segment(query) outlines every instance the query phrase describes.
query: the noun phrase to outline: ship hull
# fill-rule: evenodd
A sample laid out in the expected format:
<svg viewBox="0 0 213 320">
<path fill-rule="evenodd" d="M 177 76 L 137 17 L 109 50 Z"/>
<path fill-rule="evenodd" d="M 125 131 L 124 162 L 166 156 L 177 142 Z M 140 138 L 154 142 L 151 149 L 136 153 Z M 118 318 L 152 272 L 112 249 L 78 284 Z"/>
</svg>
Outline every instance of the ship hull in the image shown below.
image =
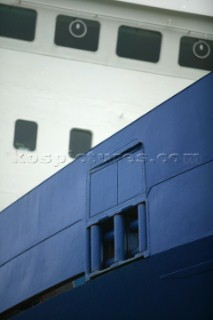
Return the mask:
<svg viewBox="0 0 213 320">
<path fill-rule="evenodd" d="M 52 319 L 56 320 L 71 319 L 113 319 L 117 320 L 134 319 L 178 319 L 176 320 L 193 319 L 202 320 L 213 319 L 213 235 L 172 249 L 165 252 L 154 255 L 146 259 L 140 259 L 102 275 L 81 286 L 27 310 L 14 318 L 20 320 L 30 319 L 41 320 Z"/>
</svg>

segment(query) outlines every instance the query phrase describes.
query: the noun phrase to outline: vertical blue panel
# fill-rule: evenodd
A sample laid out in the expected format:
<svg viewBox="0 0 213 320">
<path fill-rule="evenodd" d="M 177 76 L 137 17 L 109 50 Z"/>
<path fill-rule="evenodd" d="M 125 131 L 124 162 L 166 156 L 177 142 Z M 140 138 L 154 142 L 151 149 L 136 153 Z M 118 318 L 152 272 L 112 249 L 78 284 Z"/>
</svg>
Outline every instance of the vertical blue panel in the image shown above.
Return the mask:
<svg viewBox="0 0 213 320">
<path fill-rule="evenodd" d="M 17 256 L 13 259 L 2 265 L 0 269 L 0 312 L 36 295 L 42 291 L 79 274 L 84 272 L 84 257 L 83 253 L 85 249 L 84 242 L 84 222 L 78 222 L 47 239 L 37 244 L 37 245 Z"/>
<path fill-rule="evenodd" d="M 96 225 L 95 225 L 91 227 L 91 266 L 92 272 L 97 271 L 101 269 L 101 233 L 100 226 Z"/>
<path fill-rule="evenodd" d="M 115 262 L 120 261 L 125 259 L 125 226 L 123 216 L 119 215 L 115 215 L 114 219 L 115 231 Z"/>
<path fill-rule="evenodd" d="M 168 250 L 174 247 L 196 240 L 206 237 L 213 234 L 213 203 L 212 199 L 213 185 L 213 161 L 210 162 L 165 181 L 152 188 L 149 197 L 149 205 L 150 245 L 151 245 L 150 249 L 153 254 Z"/>
<path fill-rule="evenodd" d="M 91 189 L 90 198 L 90 216 L 93 216 L 116 205 L 117 205 L 117 165 L 118 164 L 114 163 L 98 171 L 97 171 L 91 175 L 91 181 L 90 185 Z"/>
<path fill-rule="evenodd" d="M 147 248 L 147 238 L 146 221 L 146 217 L 145 204 L 140 204 L 138 207 L 138 225 L 139 243 L 139 251 L 142 252 L 146 250 Z"/>
<path fill-rule="evenodd" d="M 139 151 L 125 157 L 118 162 L 118 187 L 119 185 L 118 194 L 118 202 L 120 203 L 140 194 L 141 193 L 145 191 L 145 186 L 144 167 L 143 163 L 139 157 Z"/>
</svg>

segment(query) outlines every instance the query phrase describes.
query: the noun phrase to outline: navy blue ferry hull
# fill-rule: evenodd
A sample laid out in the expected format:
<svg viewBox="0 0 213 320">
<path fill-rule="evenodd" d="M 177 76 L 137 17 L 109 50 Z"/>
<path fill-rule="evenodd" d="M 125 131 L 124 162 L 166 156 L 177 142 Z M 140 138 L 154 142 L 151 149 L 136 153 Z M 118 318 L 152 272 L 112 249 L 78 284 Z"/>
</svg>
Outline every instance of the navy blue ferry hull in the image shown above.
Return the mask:
<svg viewBox="0 0 213 320">
<path fill-rule="evenodd" d="M 15 317 L 16 320 L 41 320 L 52 319 L 56 320 L 71 319 L 103 319 L 117 320 L 134 319 L 132 320 L 146 319 L 209 320 L 213 318 L 213 235 L 169 250 L 165 252 L 151 256 L 146 259 L 140 259 L 107 273 L 103 274 L 82 286 L 72 290 L 31 308 Z"/>
<path fill-rule="evenodd" d="M 1 317 L 23 320 L 62 319 L 142 319 L 213 320 L 213 203 L 212 199 L 213 181 L 213 114 L 212 110 L 213 92 L 213 72 L 111 137 L 57 173 L 0 213 L 0 311 Z M 82 277 L 85 283 L 80 287 L 64 292 L 74 286 Z"/>
</svg>

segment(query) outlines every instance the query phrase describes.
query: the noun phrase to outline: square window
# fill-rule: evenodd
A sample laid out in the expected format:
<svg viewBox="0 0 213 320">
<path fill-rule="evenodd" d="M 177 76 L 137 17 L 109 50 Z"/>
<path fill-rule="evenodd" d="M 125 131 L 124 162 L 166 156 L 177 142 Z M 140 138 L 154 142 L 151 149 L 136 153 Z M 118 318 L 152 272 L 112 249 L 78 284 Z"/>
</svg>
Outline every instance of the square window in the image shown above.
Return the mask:
<svg viewBox="0 0 213 320">
<path fill-rule="evenodd" d="M 78 49 L 83 50 L 91 51 L 95 52 L 98 48 L 98 44 L 100 27 L 100 23 L 96 21 L 86 19 L 82 19 L 63 15 L 58 15 L 56 23 L 55 40 L 55 44 L 61 46 Z"/>
<path fill-rule="evenodd" d="M 69 153 L 70 157 L 75 158 L 79 155 L 86 153 L 87 151 L 91 149 L 92 139 L 92 131 L 74 128 L 70 131 L 69 149 Z"/>
<path fill-rule="evenodd" d="M 5 5 L 4 4 L 0 4 L 0 36 L 11 38 L 28 41 L 33 41 L 35 36 L 36 19 L 37 15 L 36 11 L 35 10 L 18 7 Z"/>
<path fill-rule="evenodd" d="M 137 28 L 126 26 L 122 26 L 119 28 L 117 46 L 116 52 L 118 56 L 133 59 L 151 62 L 156 62 L 159 60 L 161 44 L 161 39 L 162 37 L 160 32 L 145 30 Z"/>
<path fill-rule="evenodd" d="M 180 42 L 179 59 L 179 65 L 192 68 L 213 71 L 213 41 L 205 40 L 192 37 L 188 37 L 184 36 L 185 37 L 182 37 Z"/>
<path fill-rule="evenodd" d="M 34 151 L 36 148 L 37 131 L 37 127 L 38 127 L 36 122 L 29 121 L 23 120 L 17 120 L 15 124 L 14 144 L 14 147 L 17 149 L 26 149 L 30 151 Z"/>
</svg>

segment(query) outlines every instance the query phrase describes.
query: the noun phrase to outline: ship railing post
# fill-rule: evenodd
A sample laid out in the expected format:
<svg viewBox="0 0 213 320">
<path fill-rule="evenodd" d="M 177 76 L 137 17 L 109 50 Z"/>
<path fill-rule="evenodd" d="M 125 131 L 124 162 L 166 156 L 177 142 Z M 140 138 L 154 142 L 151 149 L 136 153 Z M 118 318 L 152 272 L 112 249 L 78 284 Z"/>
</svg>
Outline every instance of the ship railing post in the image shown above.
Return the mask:
<svg viewBox="0 0 213 320">
<path fill-rule="evenodd" d="M 93 272 L 101 270 L 101 230 L 100 226 L 96 225 L 93 225 L 91 228 L 91 271 Z"/>
<path fill-rule="evenodd" d="M 143 203 L 138 206 L 138 228 L 139 246 L 139 252 L 144 252 L 147 248 L 147 240 L 146 223 L 146 213 L 145 204 Z"/>
<path fill-rule="evenodd" d="M 114 220 L 115 236 L 115 262 L 121 261 L 125 259 L 125 224 L 123 216 L 118 214 L 114 216 Z"/>
</svg>

